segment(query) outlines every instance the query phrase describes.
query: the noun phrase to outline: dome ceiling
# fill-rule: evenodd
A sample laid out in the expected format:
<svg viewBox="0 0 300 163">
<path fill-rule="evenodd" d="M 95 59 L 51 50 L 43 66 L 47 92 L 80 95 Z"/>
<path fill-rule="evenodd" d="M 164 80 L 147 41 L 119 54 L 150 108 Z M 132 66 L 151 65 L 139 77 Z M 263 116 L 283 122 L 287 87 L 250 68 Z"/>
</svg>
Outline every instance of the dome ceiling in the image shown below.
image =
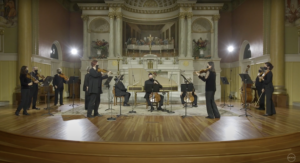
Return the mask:
<svg viewBox="0 0 300 163">
<path fill-rule="evenodd" d="M 143 7 L 152 8 L 163 7 L 167 7 L 171 6 L 176 3 L 176 0 L 125 0 L 125 3 L 130 6 L 137 8 L 145 8 Z"/>
</svg>

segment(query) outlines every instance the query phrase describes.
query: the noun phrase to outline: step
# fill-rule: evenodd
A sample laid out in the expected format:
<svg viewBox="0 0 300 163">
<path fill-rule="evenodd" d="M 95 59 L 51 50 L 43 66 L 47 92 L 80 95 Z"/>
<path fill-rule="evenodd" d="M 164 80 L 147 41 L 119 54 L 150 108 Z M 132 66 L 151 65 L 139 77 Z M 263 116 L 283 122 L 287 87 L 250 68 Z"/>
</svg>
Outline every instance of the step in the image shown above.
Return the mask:
<svg viewBox="0 0 300 163">
<path fill-rule="evenodd" d="M 9 105 L 9 101 L 0 101 L 0 107 L 3 106 Z"/>
<path fill-rule="evenodd" d="M 300 107 L 300 101 L 294 101 L 293 104 L 293 106 L 297 106 Z"/>
</svg>

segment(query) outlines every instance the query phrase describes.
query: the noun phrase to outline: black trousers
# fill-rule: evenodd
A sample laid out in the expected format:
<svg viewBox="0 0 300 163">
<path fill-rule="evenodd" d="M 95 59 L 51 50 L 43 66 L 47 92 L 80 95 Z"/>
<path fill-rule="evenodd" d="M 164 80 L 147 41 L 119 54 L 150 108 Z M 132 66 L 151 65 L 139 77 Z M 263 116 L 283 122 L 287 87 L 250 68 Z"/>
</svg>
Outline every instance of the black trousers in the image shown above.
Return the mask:
<svg viewBox="0 0 300 163">
<path fill-rule="evenodd" d="M 160 95 L 161 101 L 160 99 L 159 106 L 159 107 L 163 106 L 164 96 Z M 148 104 L 148 106 L 152 106 L 151 105 L 150 99 L 146 97 L 146 100 Z"/>
<path fill-rule="evenodd" d="M 60 103 L 62 106 L 63 102 L 63 92 L 64 88 L 62 87 L 63 88 L 59 88 L 55 89 L 55 103 L 53 104 L 57 105 L 58 101 L 58 94 L 60 94 Z"/>
<path fill-rule="evenodd" d="M 88 91 L 85 91 L 85 110 L 88 110 L 89 100 L 90 97 Z"/>
<path fill-rule="evenodd" d="M 30 87 L 30 93 L 29 102 L 28 109 L 32 103 L 32 108 L 36 108 L 36 104 L 38 92 L 38 85 L 34 85 Z"/>
<path fill-rule="evenodd" d="M 274 87 L 267 87 L 265 88 L 266 102 L 266 114 L 271 115 L 276 114 L 276 112 L 274 104 L 272 99 L 272 95 L 274 91 Z"/>
<path fill-rule="evenodd" d="M 184 99 L 186 95 L 184 92 L 180 97 L 181 99 L 181 103 L 184 104 L 185 103 Z M 193 95 L 194 99 L 193 103 L 191 104 L 196 105 L 197 105 L 197 95 Z"/>
<path fill-rule="evenodd" d="M 22 110 L 20 109 L 23 109 L 23 114 L 28 112 L 27 111 L 27 110 L 29 106 L 29 105 L 30 89 L 21 89 L 21 101 L 16 111 L 16 113 L 18 113 Z"/>
<path fill-rule="evenodd" d="M 206 100 L 206 104 L 208 116 L 212 118 L 220 118 L 220 115 L 216 104 L 214 99 L 215 91 L 207 91 L 205 94 Z"/>
<path fill-rule="evenodd" d="M 126 95 L 124 96 L 125 100 L 124 99 L 124 104 L 127 104 L 131 95 L 129 92 L 126 92 Z"/>
<path fill-rule="evenodd" d="M 262 93 L 262 88 L 258 87 L 257 89 L 258 95 L 258 99 L 260 96 L 259 103 L 259 109 L 265 109 L 265 93 Z"/>
<path fill-rule="evenodd" d="M 94 111 L 94 115 L 98 115 L 99 113 L 98 114 L 98 110 L 100 103 L 100 93 L 93 93 L 89 95 L 89 103 L 88 107 L 87 116 L 91 116 L 92 114 L 93 109 Z"/>
</svg>

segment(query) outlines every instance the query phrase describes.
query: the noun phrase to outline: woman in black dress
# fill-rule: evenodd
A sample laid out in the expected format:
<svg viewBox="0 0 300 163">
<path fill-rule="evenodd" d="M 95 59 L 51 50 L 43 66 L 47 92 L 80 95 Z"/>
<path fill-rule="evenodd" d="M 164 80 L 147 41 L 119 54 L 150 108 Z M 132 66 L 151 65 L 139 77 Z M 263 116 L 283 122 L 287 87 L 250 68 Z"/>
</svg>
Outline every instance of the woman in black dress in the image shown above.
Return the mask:
<svg viewBox="0 0 300 163">
<path fill-rule="evenodd" d="M 205 82 L 206 82 L 205 90 L 206 104 L 208 116 L 206 118 L 212 119 L 216 118 L 220 118 L 220 115 L 216 104 L 214 98 L 215 93 L 216 89 L 216 74 L 213 62 L 208 62 L 208 66 L 207 64 L 208 71 L 206 71 L 206 75 L 205 76 L 201 76 L 200 73 L 196 72 L 196 73 L 201 80 Z"/>
<path fill-rule="evenodd" d="M 263 82 L 263 87 L 262 92 L 265 92 L 266 100 L 266 114 L 263 116 L 273 116 L 271 115 L 276 114 L 276 112 L 272 98 L 272 95 L 274 91 L 274 87 L 272 82 L 273 76 L 272 72 L 273 66 L 270 62 L 266 62 L 265 65 L 265 73 L 264 73 L 262 78 L 261 78 Z"/>
<path fill-rule="evenodd" d="M 255 82 L 255 86 L 258 94 L 259 100 L 259 107 L 256 109 L 261 110 L 265 110 L 265 93 L 262 92 L 262 89 L 264 85 L 264 83 L 261 79 L 263 73 L 263 69 L 261 69 L 264 67 L 262 67 L 260 68 L 259 68 L 257 77 Z"/>
<path fill-rule="evenodd" d="M 23 107 L 23 115 L 30 115 L 27 112 L 28 107 L 29 109 L 30 98 L 29 100 L 30 95 L 30 91 L 29 86 L 31 86 L 33 84 L 31 80 L 32 79 L 27 78 L 28 72 L 28 67 L 26 66 L 22 66 L 20 72 L 20 78 L 19 76 L 21 87 L 21 101 L 15 113 L 16 116 L 19 116 L 19 113 Z"/>
</svg>

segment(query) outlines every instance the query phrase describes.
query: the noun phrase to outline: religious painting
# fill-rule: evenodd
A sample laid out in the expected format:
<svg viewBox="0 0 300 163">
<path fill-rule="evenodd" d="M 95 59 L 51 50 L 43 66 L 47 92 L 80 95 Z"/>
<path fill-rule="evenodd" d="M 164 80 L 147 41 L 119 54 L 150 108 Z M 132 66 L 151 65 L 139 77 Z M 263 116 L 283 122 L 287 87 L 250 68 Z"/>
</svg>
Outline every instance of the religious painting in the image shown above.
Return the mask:
<svg viewBox="0 0 300 163">
<path fill-rule="evenodd" d="M 285 5 L 285 23 L 287 26 L 291 26 L 300 25 L 300 0 L 286 0 Z"/>
<path fill-rule="evenodd" d="M 0 26 L 5 27 L 16 27 L 17 25 L 17 0 L 0 0 Z"/>
</svg>

